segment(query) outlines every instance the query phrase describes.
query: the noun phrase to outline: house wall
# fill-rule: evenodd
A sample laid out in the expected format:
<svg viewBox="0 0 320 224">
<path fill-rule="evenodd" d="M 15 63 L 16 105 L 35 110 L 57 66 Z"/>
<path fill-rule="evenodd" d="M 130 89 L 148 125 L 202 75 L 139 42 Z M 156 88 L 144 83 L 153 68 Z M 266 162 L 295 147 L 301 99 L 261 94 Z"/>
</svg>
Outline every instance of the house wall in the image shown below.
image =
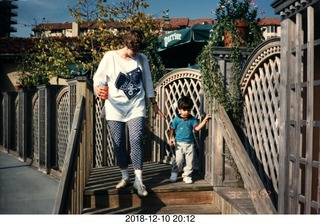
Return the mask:
<svg viewBox="0 0 320 224">
<path fill-rule="evenodd" d="M 16 89 L 16 85 L 18 81 L 18 77 L 17 67 L 16 63 L 8 61 L 6 62 L 2 62 L 0 69 L 0 91 L 3 92 L 13 92 L 17 91 Z M 55 77 L 50 80 L 50 84 L 55 85 L 67 85 L 67 81 L 66 79 L 58 78 L 58 79 Z"/>
<path fill-rule="evenodd" d="M 280 37 L 281 35 L 281 26 L 277 25 L 271 25 L 269 26 L 265 26 L 261 29 L 263 29 L 263 38 L 264 36 L 265 40 L 267 40 L 274 37 Z"/>
<path fill-rule="evenodd" d="M 15 63 L 11 61 L 1 61 L 0 68 L 0 90 L 3 92 L 11 92 L 15 91 L 15 85 L 17 82 L 18 74 L 16 71 L 16 63 Z"/>
</svg>

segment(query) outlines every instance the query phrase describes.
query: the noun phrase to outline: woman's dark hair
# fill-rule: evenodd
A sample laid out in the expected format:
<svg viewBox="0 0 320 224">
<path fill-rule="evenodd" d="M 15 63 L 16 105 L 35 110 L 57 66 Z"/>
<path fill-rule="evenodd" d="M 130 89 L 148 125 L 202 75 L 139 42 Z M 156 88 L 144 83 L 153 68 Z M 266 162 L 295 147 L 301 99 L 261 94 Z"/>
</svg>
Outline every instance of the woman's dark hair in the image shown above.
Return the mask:
<svg viewBox="0 0 320 224">
<path fill-rule="evenodd" d="M 194 104 L 191 98 L 189 97 L 191 96 L 185 96 L 181 97 L 178 101 L 178 109 L 186 110 L 187 111 L 191 111 L 194 105 Z"/>
<path fill-rule="evenodd" d="M 129 30 L 124 36 L 123 40 L 123 44 L 130 49 L 134 51 L 138 51 L 143 50 L 146 46 L 146 38 L 144 34 L 139 30 Z"/>
</svg>

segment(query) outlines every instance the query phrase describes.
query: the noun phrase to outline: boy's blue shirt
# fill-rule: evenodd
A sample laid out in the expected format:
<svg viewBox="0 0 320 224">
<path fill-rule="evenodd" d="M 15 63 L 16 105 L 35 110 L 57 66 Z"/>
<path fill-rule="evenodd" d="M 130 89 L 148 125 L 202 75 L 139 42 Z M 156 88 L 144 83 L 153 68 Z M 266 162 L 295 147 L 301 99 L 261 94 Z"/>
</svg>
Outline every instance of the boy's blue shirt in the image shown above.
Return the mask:
<svg viewBox="0 0 320 224">
<path fill-rule="evenodd" d="M 184 119 L 179 116 L 175 116 L 170 125 L 170 129 L 171 128 L 175 130 L 175 140 L 176 142 L 180 142 L 193 143 L 194 139 L 193 134 L 193 130 L 198 124 L 198 120 L 194 117 L 192 115 L 188 115 L 190 116 L 186 119 Z"/>
</svg>

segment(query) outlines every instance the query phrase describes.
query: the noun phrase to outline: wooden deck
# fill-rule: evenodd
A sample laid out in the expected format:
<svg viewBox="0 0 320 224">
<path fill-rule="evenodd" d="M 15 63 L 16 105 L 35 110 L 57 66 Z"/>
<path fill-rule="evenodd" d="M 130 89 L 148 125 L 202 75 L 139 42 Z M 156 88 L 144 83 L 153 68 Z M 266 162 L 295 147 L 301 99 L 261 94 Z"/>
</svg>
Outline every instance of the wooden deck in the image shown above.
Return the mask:
<svg viewBox="0 0 320 224">
<path fill-rule="evenodd" d="M 195 170 L 193 177 L 194 183 L 192 184 L 187 184 L 183 182 L 181 176 L 177 179 L 179 180 L 175 183 L 171 183 L 169 179 L 171 172 L 171 166 L 167 164 L 159 163 L 144 163 L 143 174 L 143 181 L 147 188 L 149 192 L 166 192 L 175 191 L 179 188 L 179 191 L 189 191 L 190 189 L 199 191 L 200 190 L 213 190 L 213 187 L 209 183 L 199 176 Z M 99 191 L 108 191 L 109 194 L 117 193 L 118 191 L 115 186 L 121 178 L 121 174 L 118 167 L 103 167 L 101 168 L 95 168 L 91 174 L 86 186 L 86 193 L 88 194 Z M 130 165 L 129 170 L 130 178 L 133 184 L 134 179 L 133 168 Z M 132 188 L 129 188 L 118 190 L 124 192 L 131 192 Z"/>
<path fill-rule="evenodd" d="M 222 214 L 221 209 L 224 201 L 214 190 L 214 188 L 195 171 L 193 176 L 194 184 L 185 184 L 180 176 L 177 182 L 171 183 L 169 179 L 171 172 L 171 165 L 160 163 L 145 163 L 143 171 L 143 179 L 149 193 L 148 197 L 139 197 L 132 185 L 124 189 L 116 189 L 115 186 L 121 178 L 121 175 L 118 167 L 109 167 L 95 168 L 91 174 L 86 186 L 84 198 L 84 214 L 140 214 L 142 213 L 147 214 Z M 132 167 L 129 167 L 129 172 L 130 178 L 133 184 L 134 178 Z M 250 204 L 249 213 L 252 213 L 252 204 Z M 217 202 L 220 207 L 216 206 Z"/>
</svg>

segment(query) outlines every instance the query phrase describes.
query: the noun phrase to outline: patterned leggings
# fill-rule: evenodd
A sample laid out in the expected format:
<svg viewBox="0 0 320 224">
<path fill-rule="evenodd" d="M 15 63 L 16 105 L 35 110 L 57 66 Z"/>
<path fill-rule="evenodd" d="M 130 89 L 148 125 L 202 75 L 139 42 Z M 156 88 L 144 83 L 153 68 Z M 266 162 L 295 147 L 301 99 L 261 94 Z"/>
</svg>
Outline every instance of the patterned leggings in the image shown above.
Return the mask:
<svg viewBox="0 0 320 224">
<path fill-rule="evenodd" d="M 144 128 L 144 123 L 145 117 L 139 117 L 129 120 L 127 123 L 129 134 L 129 139 L 131 151 L 131 158 L 132 164 L 134 169 L 138 169 L 142 170 L 143 166 L 143 147 L 142 147 Z M 115 153 L 117 160 L 120 169 L 127 169 L 129 162 L 129 158 L 127 153 L 126 144 L 126 123 L 124 122 L 108 120 L 108 125 L 113 142 L 114 146 Z"/>
</svg>

